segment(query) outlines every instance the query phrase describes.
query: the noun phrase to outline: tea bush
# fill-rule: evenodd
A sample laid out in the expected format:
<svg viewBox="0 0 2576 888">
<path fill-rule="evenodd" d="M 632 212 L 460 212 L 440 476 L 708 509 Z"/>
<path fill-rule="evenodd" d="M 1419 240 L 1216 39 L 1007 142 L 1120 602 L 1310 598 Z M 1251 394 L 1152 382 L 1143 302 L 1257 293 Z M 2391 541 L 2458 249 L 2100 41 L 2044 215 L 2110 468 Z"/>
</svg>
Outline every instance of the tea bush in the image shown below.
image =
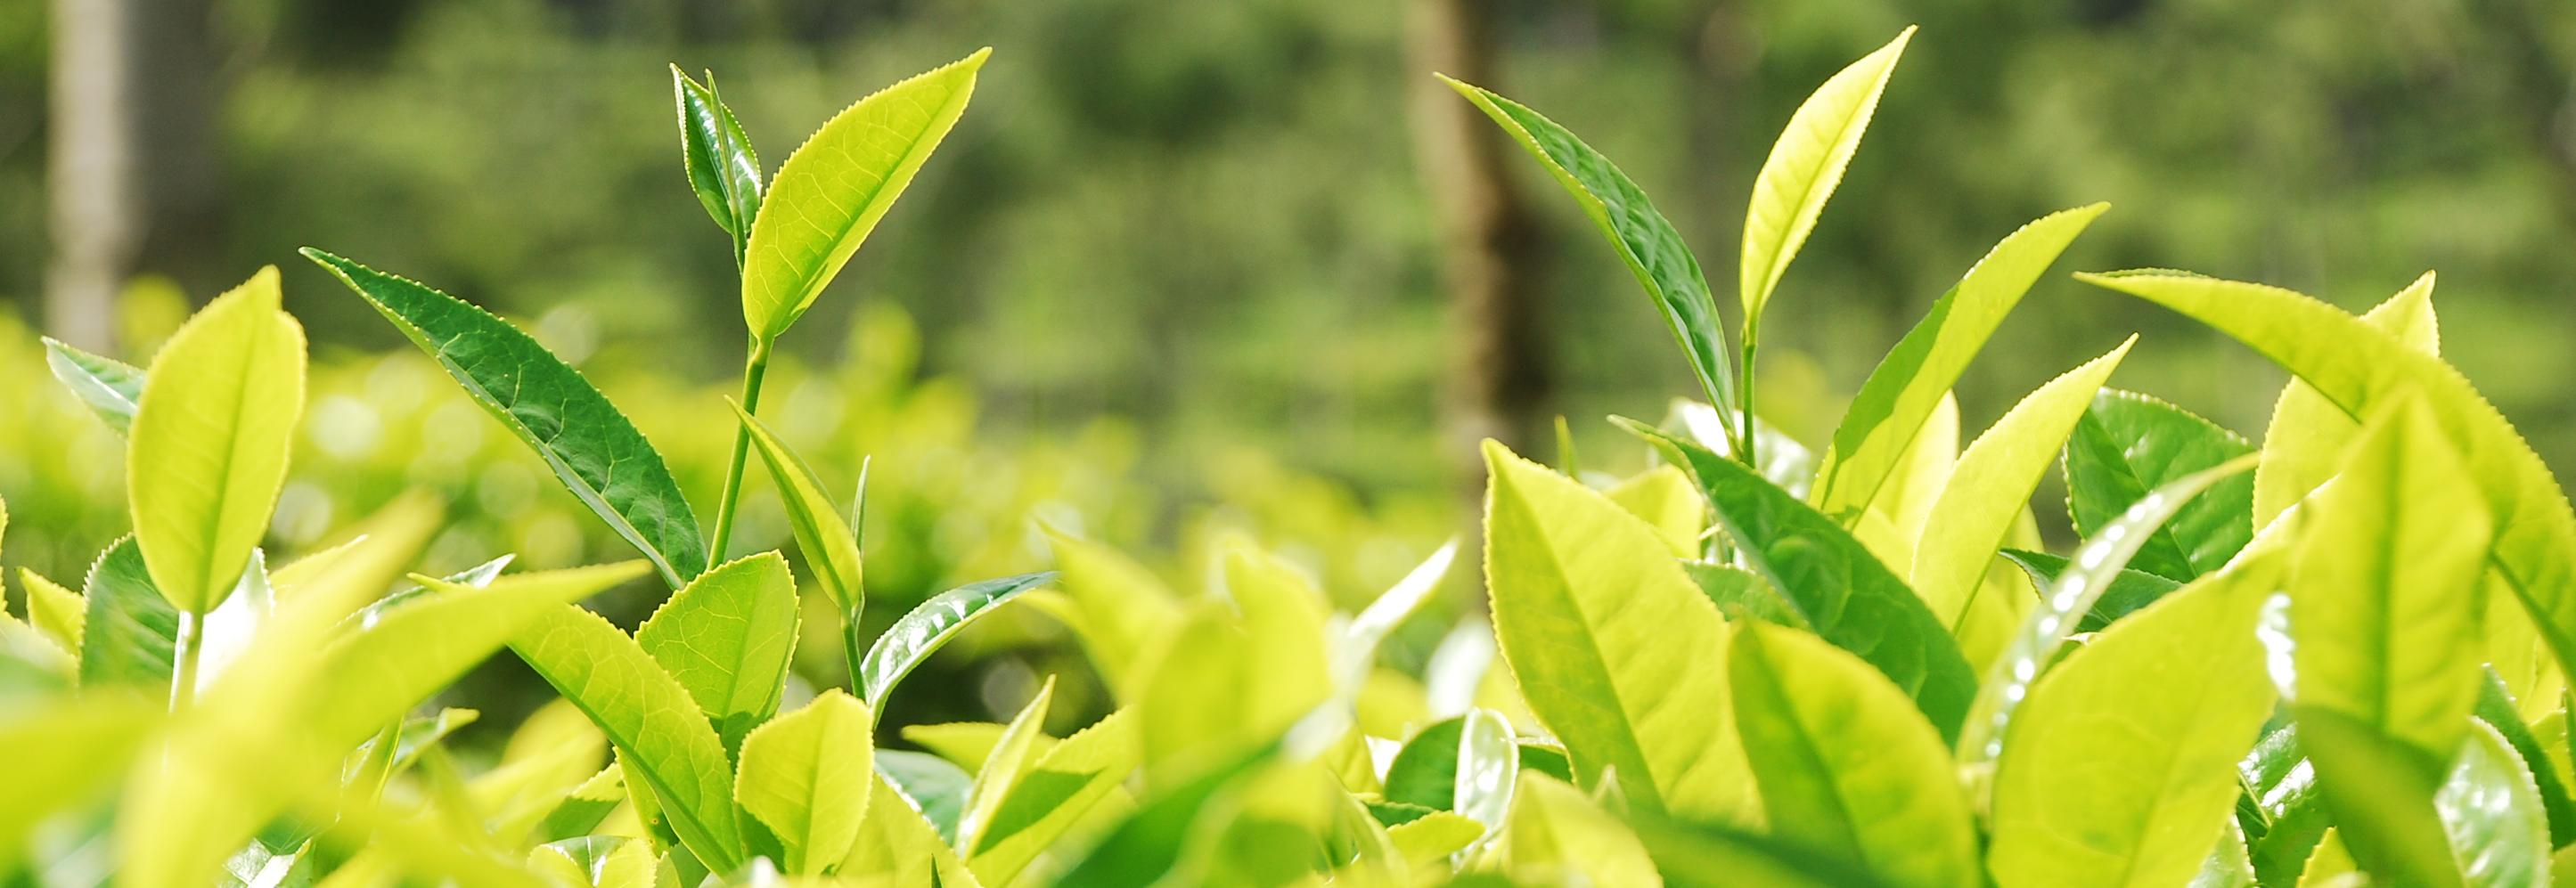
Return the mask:
<svg viewBox="0 0 2576 888">
<path fill-rule="evenodd" d="M 1463 546 L 1442 547 L 1370 601 L 1236 535 L 1195 592 L 1062 525 L 1043 531 L 1056 569 L 966 583 L 897 609 L 880 600 L 864 462 L 850 502 L 769 423 L 770 356 L 965 111 L 983 52 L 856 102 L 770 173 L 711 83 L 673 71 L 686 172 L 742 269 L 747 365 L 733 406 L 690 415 L 731 438 L 712 521 L 702 523 L 673 466 L 602 391 L 519 328 L 432 288 L 316 249 L 305 252 L 404 333 L 640 560 L 514 572 L 504 551 L 443 576 L 415 572 L 442 523 L 437 494 L 405 498 L 271 566 L 266 554 L 308 389 L 303 337 L 266 269 L 187 320 L 143 369 L 55 346 L 58 375 L 122 439 L 130 535 L 107 546 L 75 589 L 25 572 L 26 619 L 0 621 L 0 758 L 11 762 L 0 865 L 23 884 L 895 884 L 2145 885 L 2542 884 L 2575 834 L 2564 666 L 2576 649 L 2576 512 L 2537 455 L 2440 355 L 2430 273 L 2360 317 L 2288 291 L 2158 269 L 2078 277 L 2201 320 L 2294 373 L 2259 444 L 2156 398 L 2106 387 L 2134 339 L 2041 385 L 1962 448 L 1950 390 L 1996 326 L 2105 206 L 2059 211 L 2007 235 L 1888 353 L 1827 441 L 1801 442 L 1757 421 L 1760 319 L 1856 150 L 1911 31 L 1827 81 L 1792 117 L 1752 191 L 1731 338 L 1700 265 L 1648 198 L 1604 157 L 1530 107 L 1453 81 L 1570 194 L 1663 314 L 1703 390 L 1655 425 L 1616 417 L 1659 461 L 1627 479 L 1530 461 L 1492 442 L 1480 553 L 1488 613 L 1447 622 L 1435 601 Z M 1058 737 L 1054 677 L 1007 723 L 886 724 L 888 694 L 961 630 L 1018 610 L 1065 625 L 1114 709 Z M 486 758 L 446 742 L 474 713 L 422 705 L 504 647 L 559 694 Z M 746 475 L 773 490 L 803 575 L 778 550 L 725 559 L 746 512 Z M 2044 552 L 2031 500 L 2056 463 L 2080 546 Z M 626 583 L 667 593 L 633 633 L 574 603 Z M 1405 630 L 1445 635 L 1419 663 L 1384 649 Z M 792 665 L 816 646 L 838 653 L 839 670 Z"/>
</svg>

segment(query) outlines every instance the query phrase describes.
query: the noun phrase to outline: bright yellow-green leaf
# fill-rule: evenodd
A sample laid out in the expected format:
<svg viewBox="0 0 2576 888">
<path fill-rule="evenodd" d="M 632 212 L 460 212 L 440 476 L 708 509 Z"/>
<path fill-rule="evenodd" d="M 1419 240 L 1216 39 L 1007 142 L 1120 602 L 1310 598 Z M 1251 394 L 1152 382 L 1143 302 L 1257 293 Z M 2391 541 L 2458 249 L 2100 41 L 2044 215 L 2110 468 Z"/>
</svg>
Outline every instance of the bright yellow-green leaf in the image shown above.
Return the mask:
<svg viewBox="0 0 2576 888">
<path fill-rule="evenodd" d="M 1910 578 L 1910 585 L 1944 624 L 1956 627 L 2017 518 L 2026 512 L 2033 491 L 2104 381 L 2116 369 L 2135 340 L 2133 336 L 2117 348 L 2054 379 L 2021 400 L 1963 453 L 1931 511 L 1940 517 L 1923 525 Z"/>
<path fill-rule="evenodd" d="M 936 829 L 906 797 L 880 774 L 875 777 L 868 815 L 862 823 L 859 837 L 839 869 L 840 874 L 872 880 L 861 883 L 892 888 L 979 888 L 984 883 L 960 861 L 957 853 L 944 842 Z"/>
<path fill-rule="evenodd" d="M 789 327 L 815 300 L 895 202 L 967 106 L 978 71 L 991 51 L 987 49 L 866 96 L 829 120 L 783 162 L 752 224 L 742 276 L 745 319 L 755 341 L 770 342 Z"/>
<path fill-rule="evenodd" d="M 76 653 L 82 650 L 85 621 L 86 602 L 79 594 L 63 587 L 27 568 L 21 567 L 19 577 L 27 598 L 27 608 L 30 622 L 67 651 Z"/>
<path fill-rule="evenodd" d="M 1632 805 L 1694 817 L 1748 819 L 1758 817 L 1749 774 L 1735 734 L 1725 678 L 1726 625 L 1716 608 L 1688 578 L 1652 529 L 1597 493 L 1489 442 L 1484 445 L 1490 472 L 1486 528 L 1487 575 L 1499 644 L 1536 716 L 1566 744 L 1579 783 L 1596 787 L 1611 773 Z"/>
<path fill-rule="evenodd" d="M 1504 870 L 1525 885 L 1556 885 L 1634 886 L 1645 888 L 1664 884 L 1644 846 L 1620 821 L 1574 787 L 1544 774 L 1522 771 L 1500 852 Z"/>
<path fill-rule="evenodd" d="M 922 747 L 936 755 L 967 770 L 978 770 L 1008 727 L 1004 724 L 987 722 L 960 722 L 903 726 L 900 733 L 905 740 Z"/>
<path fill-rule="evenodd" d="M 2361 874 L 2338 829 L 2329 827 L 2304 865 L 2295 884 L 2301 888 L 2364 888 L 2368 883 Z"/>
<path fill-rule="evenodd" d="M 1139 763 L 1134 717 L 1123 709 L 1049 747 L 1005 795 L 968 852 L 973 871 L 988 884 L 1008 884 L 1039 854 L 1081 824 L 1124 808 L 1125 804 L 1105 804 L 1124 797 L 1121 786 Z"/>
<path fill-rule="evenodd" d="M 2184 587 L 2106 629 L 2040 677 L 2013 719 L 1994 773 L 1989 868 L 2001 888 L 2072 885 L 2166 886 L 2184 883 L 2206 858 L 2239 790 L 2235 763 L 2252 744 L 2275 699 L 2255 633 L 2257 614 L 2281 575 L 2277 551 L 2266 551 Z"/>
<path fill-rule="evenodd" d="M 2492 529 L 2467 468 L 2419 397 L 2392 401 L 2368 423 L 2340 466 L 2339 478 L 2310 499 L 2289 583 L 2298 701 L 2303 710 L 2328 709 L 2342 714 L 2417 751 L 2428 771 L 2437 772 L 2456 752 L 2482 687 L 2476 592 Z"/>
<path fill-rule="evenodd" d="M 616 748 L 640 807 L 647 804 L 660 813 L 688 850 L 719 872 L 743 863 L 745 853 L 732 794 L 731 768 L 719 738 L 682 685 L 661 668 L 634 640 L 599 616 L 577 606 L 557 608 L 514 638 L 510 646 L 537 674 L 592 718 Z"/>
<path fill-rule="evenodd" d="M 1178 598 L 1149 571 L 1117 552 L 1048 528 L 1046 532 L 1061 574 L 1060 587 L 1073 602 L 1080 636 L 1091 660 L 1113 690 L 1122 695 L 1134 694 L 1133 678 L 1141 658 L 1169 626 L 1180 618 Z"/>
<path fill-rule="evenodd" d="M 2054 213 L 2025 225 L 1997 244 L 1896 344 L 1860 388 L 1829 443 L 1809 499 L 1821 511 L 1842 521 L 1853 521 L 1897 467 L 1914 436 L 2004 318 L 2056 258 L 2109 205 L 2095 204 Z"/>
<path fill-rule="evenodd" d="M 1389 828 L 1388 832 L 1390 839 L 1411 867 L 1418 868 L 1441 866 L 1450 855 L 1466 848 L 1484 834 L 1485 826 L 1475 821 L 1447 811 L 1433 811 L 1418 818 Z M 1510 821 L 1517 822 L 1522 818 L 1516 814 Z M 1516 799 L 1524 797 L 1516 793 Z"/>
<path fill-rule="evenodd" d="M 1854 860 L 1891 886 L 1975 886 L 1980 882 L 1974 821 L 1942 738 L 1914 707 L 1910 698 L 1870 664 L 1802 630 L 1747 620 L 1738 624 L 1728 655 L 1738 732 L 1758 785 L 1773 835 Z"/>
<path fill-rule="evenodd" d="M 683 686 L 712 723 L 729 750 L 738 748 L 746 735 L 777 711 L 796 639 L 798 600 L 793 577 L 784 558 L 774 551 L 742 558 L 703 573 L 669 598 L 637 631 L 634 640 Z"/>
<path fill-rule="evenodd" d="M 958 825 L 958 845 L 971 849 L 979 846 L 986 826 L 1007 795 L 1029 771 L 1038 751 L 1037 741 L 1043 736 L 1043 725 L 1052 700 L 1054 677 L 1049 676 L 1029 703 L 1006 727 L 984 759 L 976 775 Z"/>
<path fill-rule="evenodd" d="M 128 495 L 137 540 L 156 587 L 181 611 L 203 614 L 228 596 L 265 532 L 283 482 L 304 394 L 305 345 L 302 327 L 281 310 L 277 271 L 269 266 L 241 286 L 218 297 L 178 329 L 153 360 L 132 427 L 127 461 Z"/>
<path fill-rule="evenodd" d="M 734 404 L 735 411 L 781 492 L 791 528 L 800 552 L 814 576 L 843 614 L 858 615 L 864 602 L 862 561 L 858 540 L 852 525 L 841 521 L 840 514 L 811 468 L 757 419 Z"/>
<path fill-rule="evenodd" d="M 1245 548 L 1237 548 L 1225 557 L 1226 588 L 1233 602 L 1206 600 L 1194 604 L 1141 669 L 1137 704 L 1141 745 L 1150 783 L 1193 772 L 1212 760 L 1232 757 L 1254 744 L 1265 743 L 1326 699 L 1330 685 L 1323 643 L 1323 599 L 1293 569 Z"/>
<path fill-rule="evenodd" d="M 1608 498 L 1649 525 L 1677 558 L 1693 558 L 1698 556 L 1701 545 L 1700 537 L 1707 529 L 1706 505 L 1689 476 L 1673 466 L 1657 466 L 1604 491 Z"/>
<path fill-rule="evenodd" d="M 871 728 L 874 720 L 865 704 L 837 688 L 828 690 L 803 707 L 763 724 L 744 741 L 734 796 L 744 809 L 770 828 L 784 845 L 788 873 L 816 874 L 842 860 L 857 843 L 873 789 Z"/>
<path fill-rule="evenodd" d="M 1748 331 L 1757 325 L 1767 300 L 1811 231 L 1853 157 L 1896 64 L 1915 29 L 1909 26 L 1888 44 L 1857 61 L 1828 79 L 1795 111 L 1756 177 L 1744 227 L 1739 289 Z"/>
<path fill-rule="evenodd" d="M 2260 528 L 2333 476 L 2344 450 L 2360 432 L 2360 423 L 2295 377 L 2287 383 L 2277 400 L 2261 445 L 2262 458 L 2255 475 L 2252 524 Z M 2427 355 L 2439 356 L 2438 320 L 2432 303 L 2435 275 L 2428 271 L 2406 288 L 2361 316 L 2366 323 L 2401 340 L 2407 347 Z"/>
<path fill-rule="evenodd" d="M 2168 306 L 2237 338 L 2286 367 L 2349 416 L 2368 416 L 2408 389 L 2419 390 L 2438 425 L 2461 452 L 2493 518 L 2495 542 L 2488 558 L 2512 585 L 2563 668 L 2576 661 L 2576 512 L 2548 468 L 2504 418 L 2455 370 L 2356 317 L 2314 299 L 2287 290 L 2170 272 L 2130 272 L 2081 276 L 2082 280 Z"/>
<path fill-rule="evenodd" d="M 1908 574 L 1917 555 L 1915 547 L 1939 495 L 1954 472 L 1959 452 L 1960 417 L 1955 397 L 1945 394 L 1918 430 L 1889 477 L 1852 527 L 1853 534 L 1890 570 L 1900 575 Z"/>
<path fill-rule="evenodd" d="M 10 763 L 6 804 L 0 804 L 0 870 L 11 870 L 28 847 L 28 835 L 46 818 L 66 808 L 93 800 L 113 777 L 125 771 L 160 715 L 153 699 L 138 695 L 92 693 L 77 699 L 61 699 L 19 709 L 0 719 L 0 760 Z"/>
<path fill-rule="evenodd" d="M 586 836 L 544 844 L 531 850 L 527 858 L 528 869 L 556 885 L 596 888 L 651 888 L 654 883 L 656 862 L 648 843 L 642 840 L 615 836 Z"/>
</svg>

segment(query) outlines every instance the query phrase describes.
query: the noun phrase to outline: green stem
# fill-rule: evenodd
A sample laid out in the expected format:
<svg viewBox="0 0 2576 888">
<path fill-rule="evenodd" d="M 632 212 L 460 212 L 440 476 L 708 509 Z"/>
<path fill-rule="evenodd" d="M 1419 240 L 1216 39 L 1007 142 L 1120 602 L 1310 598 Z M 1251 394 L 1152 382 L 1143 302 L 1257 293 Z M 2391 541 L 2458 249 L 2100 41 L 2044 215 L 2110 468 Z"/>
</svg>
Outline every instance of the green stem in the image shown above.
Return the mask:
<svg viewBox="0 0 2576 888">
<path fill-rule="evenodd" d="M 725 481 L 719 503 L 710 555 L 711 561 L 720 563 L 724 561 L 734 522 L 750 441 L 749 429 L 738 424 Z M 742 383 L 740 401 L 744 413 L 756 413 L 770 351 L 769 343 L 755 338 L 751 345 Z"/>
<path fill-rule="evenodd" d="M 1740 371 L 1738 377 L 1738 454 L 1742 463 L 1759 474 L 1760 468 L 1757 460 L 1754 409 L 1755 356 L 1757 347 L 1758 318 L 1748 317 L 1744 334 Z"/>
<path fill-rule="evenodd" d="M 861 612 L 853 607 L 844 613 L 843 627 L 844 631 L 845 657 L 848 667 L 852 693 L 864 696 L 861 686 L 862 665 L 866 649 L 861 643 Z M 878 701 L 870 701 L 872 708 Z"/>
<path fill-rule="evenodd" d="M 175 668 L 170 691 L 170 709 L 173 713 L 186 709 L 193 702 L 202 653 L 203 615 L 183 610 L 178 613 L 178 620 L 174 643 Z"/>
</svg>

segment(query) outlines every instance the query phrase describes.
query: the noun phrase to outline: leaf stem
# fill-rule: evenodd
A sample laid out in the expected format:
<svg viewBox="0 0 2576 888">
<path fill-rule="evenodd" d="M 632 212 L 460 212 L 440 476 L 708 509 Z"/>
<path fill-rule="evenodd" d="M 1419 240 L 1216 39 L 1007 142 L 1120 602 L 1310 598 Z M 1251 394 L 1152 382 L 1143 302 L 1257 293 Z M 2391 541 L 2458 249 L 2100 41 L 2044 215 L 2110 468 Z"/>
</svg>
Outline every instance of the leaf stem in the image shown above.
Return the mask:
<svg viewBox="0 0 2576 888">
<path fill-rule="evenodd" d="M 712 563 L 722 563 L 730 540 L 750 443 L 750 431 L 738 423 L 724 486 L 719 503 L 710 554 Z M 769 342 L 755 337 L 751 343 L 740 394 L 741 405 L 745 413 L 756 413 L 763 380 L 771 352 Z"/>
<path fill-rule="evenodd" d="M 193 702 L 202 653 L 203 615 L 182 609 L 179 613 L 174 642 L 174 672 L 170 692 L 170 710 L 175 713 L 185 709 Z"/>
<path fill-rule="evenodd" d="M 1760 474 L 1756 451 L 1754 399 L 1755 389 L 1755 358 L 1758 341 L 1758 316 L 1748 316 L 1744 332 L 1738 386 L 1737 406 L 1738 412 L 1737 454 L 1742 464 Z"/>
<path fill-rule="evenodd" d="M 861 611 L 854 607 L 844 612 L 843 621 L 845 656 L 849 672 L 849 681 L 852 693 L 865 699 L 862 684 L 862 666 L 866 649 L 861 644 Z M 872 709 L 882 701 L 867 701 Z"/>
</svg>

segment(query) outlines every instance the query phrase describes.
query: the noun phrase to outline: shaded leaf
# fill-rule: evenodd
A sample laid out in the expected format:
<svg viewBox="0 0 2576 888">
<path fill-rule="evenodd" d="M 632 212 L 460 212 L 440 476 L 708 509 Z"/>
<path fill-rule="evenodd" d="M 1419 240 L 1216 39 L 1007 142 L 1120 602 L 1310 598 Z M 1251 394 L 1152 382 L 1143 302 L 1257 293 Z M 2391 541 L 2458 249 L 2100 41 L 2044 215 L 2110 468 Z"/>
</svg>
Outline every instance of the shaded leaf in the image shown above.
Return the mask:
<svg viewBox="0 0 2576 888">
<path fill-rule="evenodd" d="M 711 79 L 703 85 L 671 65 L 676 109 L 682 140 L 684 168 L 693 191 L 709 214 L 733 239 L 737 264 L 743 260 L 750 230 L 760 208 L 763 194 L 763 170 L 751 143 L 731 109 L 719 98 Z"/>
<path fill-rule="evenodd" d="M 861 673 L 856 682 L 863 698 L 875 707 L 898 682 L 966 626 L 1028 592 L 1054 581 L 1056 573 L 1047 571 L 971 583 L 933 596 L 899 619 L 874 641 L 861 663 Z"/>
<path fill-rule="evenodd" d="M 2092 536 L 2153 489 L 2191 474 L 2255 452 L 2244 439 L 2180 408 L 2144 395 L 2110 389 L 2101 393 L 2067 442 L 2065 465 L 2069 513 L 2079 533 Z M 2131 562 L 2136 569 L 2184 581 L 2220 567 L 2251 539 L 2250 504 L 2253 481 L 2250 475 L 2222 481 L 2184 503 L 2171 520 L 2153 530 Z"/>
</svg>

